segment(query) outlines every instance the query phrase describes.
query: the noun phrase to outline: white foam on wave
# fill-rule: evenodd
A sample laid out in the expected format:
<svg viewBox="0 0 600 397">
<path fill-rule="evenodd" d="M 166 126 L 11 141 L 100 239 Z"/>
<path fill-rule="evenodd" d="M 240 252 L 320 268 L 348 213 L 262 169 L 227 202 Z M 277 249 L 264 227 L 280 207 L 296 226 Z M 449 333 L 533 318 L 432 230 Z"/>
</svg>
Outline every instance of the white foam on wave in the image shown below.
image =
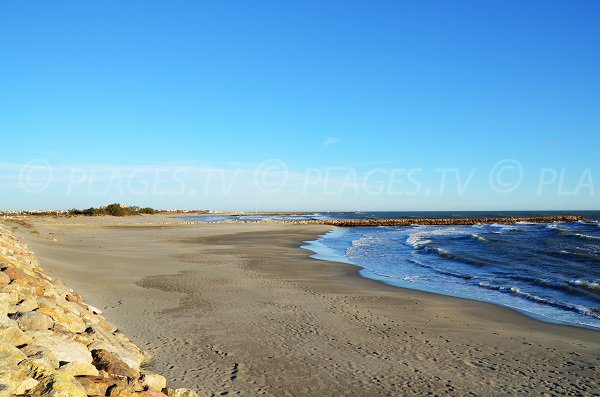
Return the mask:
<svg viewBox="0 0 600 397">
<path fill-rule="evenodd" d="M 407 243 L 413 247 L 413 248 L 418 249 L 432 242 L 432 240 L 424 237 L 420 235 L 411 235 L 406 239 L 406 243 Z"/>
<path fill-rule="evenodd" d="M 465 228 L 441 226 L 437 227 L 425 226 L 416 226 L 414 230 L 410 232 L 409 236 L 406 240 L 406 243 L 416 249 L 418 249 L 432 242 L 432 237 L 443 236 L 453 236 L 470 235 L 471 233 L 469 229 Z"/>
<path fill-rule="evenodd" d="M 581 238 L 592 240 L 600 240 L 600 237 L 596 236 L 589 235 L 581 233 L 575 233 L 575 236 L 577 236 Z"/>
<path fill-rule="evenodd" d="M 493 233 L 500 233 L 505 232 L 516 231 L 521 230 L 513 225 L 501 224 L 494 223 L 489 225 L 491 227 L 500 230 L 498 231 L 493 231 Z"/>
<path fill-rule="evenodd" d="M 525 292 L 516 287 L 510 287 L 494 285 L 484 282 L 480 282 L 479 286 L 486 289 L 498 291 L 502 292 L 511 293 L 515 295 L 521 296 L 530 300 L 535 301 L 539 303 L 548 303 L 548 300 L 533 294 Z"/>
<path fill-rule="evenodd" d="M 476 233 L 472 233 L 474 234 L 471 234 L 471 238 L 472 237 L 478 240 L 483 242 L 488 241 L 488 240 Z"/>
<path fill-rule="evenodd" d="M 555 222 L 553 223 L 547 224 L 545 227 L 548 229 L 554 230 L 558 230 L 560 231 L 565 230 L 559 226 L 563 225 L 563 223 Z"/>
<path fill-rule="evenodd" d="M 442 248 L 436 247 L 429 248 L 428 246 L 427 250 L 431 250 L 435 252 L 439 255 L 443 257 L 448 257 L 452 255 L 450 252 Z"/>
<path fill-rule="evenodd" d="M 580 280 L 576 279 L 578 280 L 570 280 L 567 282 L 571 285 L 585 288 L 593 291 L 600 292 L 600 283 L 596 282 L 588 281 L 584 280 Z"/>
<path fill-rule="evenodd" d="M 384 239 L 378 237 L 370 236 L 364 236 L 364 237 L 354 240 L 351 242 L 352 247 L 363 247 L 372 245 L 383 241 Z"/>
<path fill-rule="evenodd" d="M 368 248 L 378 244 L 382 244 L 385 240 L 384 238 L 372 236 L 364 236 L 351 242 L 351 246 L 346 249 L 346 255 L 350 258 L 356 258 L 364 255 L 364 253 Z"/>
<path fill-rule="evenodd" d="M 421 281 L 426 279 L 427 278 L 423 276 L 414 275 L 410 276 L 404 276 L 400 278 L 404 281 L 411 282 L 416 282 Z"/>
<path fill-rule="evenodd" d="M 551 306 L 559 309 L 566 310 L 597 318 L 600 318 L 600 315 L 596 311 L 581 305 L 576 305 L 550 300 L 522 290 L 516 287 L 510 287 L 493 285 L 491 284 L 482 282 L 478 285 L 483 288 L 511 294 L 519 297 L 539 304 Z"/>
</svg>

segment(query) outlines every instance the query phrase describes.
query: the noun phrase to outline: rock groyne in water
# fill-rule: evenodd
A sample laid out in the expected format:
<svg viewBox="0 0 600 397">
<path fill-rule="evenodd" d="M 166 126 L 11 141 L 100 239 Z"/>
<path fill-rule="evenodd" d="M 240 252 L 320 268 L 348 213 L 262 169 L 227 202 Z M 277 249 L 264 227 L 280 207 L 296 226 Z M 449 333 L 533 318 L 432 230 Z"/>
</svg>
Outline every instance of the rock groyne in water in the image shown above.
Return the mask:
<svg viewBox="0 0 600 397">
<path fill-rule="evenodd" d="M 193 390 L 168 388 L 162 375 L 145 372 L 142 367 L 147 355 L 101 315 L 99 310 L 85 303 L 80 295 L 75 293 L 59 280 L 53 278 L 44 272 L 33 253 L 20 241 L 16 239 L 8 226 L 0 221 L 0 397 L 18 395 L 64 397 L 100 396 L 179 397 L 193 397 L 197 395 Z"/>
<path fill-rule="evenodd" d="M 519 222 L 528 223 L 574 222 L 584 220 L 584 216 L 570 215 L 568 216 L 552 216 L 530 217 L 514 217 L 492 218 L 424 218 L 412 219 L 408 218 L 402 219 L 359 219 L 337 220 L 305 220 L 279 221 L 284 223 L 299 224 L 320 224 L 343 227 L 378 226 L 400 226 L 423 225 L 437 225 L 441 226 L 450 225 L 500 224 L 511 224 Z"/>
</svg>

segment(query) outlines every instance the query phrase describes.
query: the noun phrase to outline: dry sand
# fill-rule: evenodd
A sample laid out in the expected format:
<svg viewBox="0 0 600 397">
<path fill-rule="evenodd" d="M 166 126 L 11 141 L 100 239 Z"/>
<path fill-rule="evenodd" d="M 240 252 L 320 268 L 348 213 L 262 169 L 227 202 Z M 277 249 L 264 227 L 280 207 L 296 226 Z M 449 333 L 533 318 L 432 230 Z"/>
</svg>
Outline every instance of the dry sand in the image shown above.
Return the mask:
<svg viewBox="0 0 600 397">
<path fill-rule="evenodd" d="M 310 252 L 298 248 L 301 241 L 313 239 L 331 227 L 317 225 L 243 224 L 159 225 L 175 218 L 148 216 L 124 219 L 100 218 L 34 219 L 38 234 L 22 228 L 19 235 L 35 250 L 46 270 L 67 282 L 91 304 L 104 309 L 104 314 L 135 342 L 155 355 L 150 368 L 165 375 L 173 385 L 197 388 L 202 395 L 337 395 L 362 396 L 385 395 L 543 395 L 597 395 L 600 391 L 600 332 L 544 323 L 494 305 L 391 287 L 359 277 L 354 266 L 309 259 Z"/>
</svg>

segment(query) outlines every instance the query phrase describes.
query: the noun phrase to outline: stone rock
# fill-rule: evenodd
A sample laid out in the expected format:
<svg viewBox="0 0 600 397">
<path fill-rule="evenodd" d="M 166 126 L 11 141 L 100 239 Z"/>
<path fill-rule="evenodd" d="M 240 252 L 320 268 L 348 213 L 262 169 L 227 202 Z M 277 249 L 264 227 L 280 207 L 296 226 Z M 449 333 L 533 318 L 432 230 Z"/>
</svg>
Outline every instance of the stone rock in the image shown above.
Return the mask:
<svg viewBox="0 0 600 397">
<path fill-rule="evenodd" d="M 28 392 L 39 384 L 39 381 L 38 381 L 33 378 L 29 377 L 24 380 L 15 388 L 14 393 L 16 395 L 24 395 L 28 394 Z"/>
<path fill-rule="evenodd" d="M 137 382 L 129 381 L 125 378 L 116 376 L 111 376 L 100 370 L 101 375 L 103 373 L 108 376 L 80 376 L 76 378 L 78 381 L 84 388 L 89 396 L 127 396 L 127 397 L 135 395 Z"/>
<path fill-rule="evenodd" d="M 35 395 L 39 394 L 44 396 L 55 397 L 86 397 L 87 395 L 84 388 L 77 382 L 73 376 L 54 369 L 39 360 L 31 359 L 26 359 L 19 364 L 27 373 L 31 377 L 35 379 L 40 383 L 30 390 L 30 395 Z"/>
<path fill-rule="evenodd" d="M 11 267 L 18 266 L 18 263 L 13 259 L 12 259 L 8 257 L 14 255 L 14 250 L 9 250 L 3 253 L 4 254 L 0 256 L 0 264 L 3 264 L 2 268 L 3 267 Z M 5 266 L 7 265 L 13 265 L 11 266 Z"/>
<path fill-rule="evenodd" d="M 166 397 L 166 394 L 163 393 L 155 390 L 148 390 L 146 391 L 138 392 L 134 395 L 137 397 Z"/>
<path fill-rule="evenodd" d="M 23 333 L 23 331 L 17 327 L 10 327 L 0 331 L 0 336 L 4 338 L 8 342 L 15 346 L 19 346 L 26 345 L 32 343 L 32 339 L 30 337 Z"/>
<path fill-rule="evenodd" d="M 198 397 L 198 395 L 194 390 L 183 388 L 166 388 L 162 390 L 163 393 L 170 397 Z"/>
<path fill-rule="evenodd" d="M 82 297 L 79 295 L 70 292 L 66 294 L 65 299 L 70 302 L 75 302 L 79 303 L 82 302 Z"/>
<path fill-rule="evenodd" d="M 86 333 L 82 333 L 80 334 L 72 334 L 73 340 L 86 346 L 88 346 L 92 341 Z"/>
<path fill-rule="evenodd" d="M 93 306 L 89 305 L 86 305 L 89 311 L 94 314 L 98 315 L 102 314 L 102 311 Z"/>
<path fill-rule="evenodd" d="M 55 324 L 52 330 L 54 334 L 65 337 L 66 338 L 75 340 L 74 335 L 80 335 L 82 334 L 78 334 L 71 332 L 71 331 L 66 324 L 59 322 L 55 322 Z"/>
<path fill-rule="evenodd" d="M 113 375 L 124 376 L 133 379 L 138 379 L 140 375 L 138 371 L 129 366 L 117 355 L 109 351 L 101 349 L 92 350 L 93 362 L 94 366 L 99 370 L 103 370 Z"/>
<path fill-rule="evenodd" d="M 0 313 L 0 330 L 1 330 L 12 327 L 18 327 L 18 325 L 16 321 L 10 318 L 5 314 Z"/>
<path fill-rule="evenodd" d="M 50 317 L 44 314 L 34 311 L 19 314 L 16 320 L 19 326 L 23 330 L 44 330 L 52 328 L 54 325 L 54 320 Z"/>
<path fill-rule="evenodd" d="M 99 373 L 95 366 L 89 363 L 75 362 L 70 362 L 60 367 L 60 370 L 69 374 L 73 376 L 98 376 Z"/>
<path fill-rule="evenodd" d="M 86 332 L 92 341 L 88 346 L 89 351 L 99 349 L 106 350 L 116 354 L 129 366 L 134 369 L 139 371 L 141 365 L 146 358 L 141 350 L 134 344 L 121 334 L 113 334 L 98 326 L 90 326 Z"/>
<path fill-rule="evenodd" d="M 112 333 L 118 330 L 116 326 L 105 319 L 104 318 L 100 318 L 98 322 L 98 326 L 111 333 Z"/>
<path fill-rule="evenodd" d="M 58 307 L 62 308 L 65 312 L 69 312 L 74 314 L 80 317 L 84 317 L 92 315 L 86 310 L 86 308 L 85 307 L 77 303 L 72 302 L 68 301 L 60 301 L 60 300 L 56 302 L 56 303 Z"/>
<path fill-rule="evenodd" d="M 28 277 L 23 271 L 15 267 L 7 267 L 3 272 L 10 280 L 11 281 Z"/>
<path fill-rule="evenodd" d="M 43 277 L 43 273 L 39 272 L 36 276 L 36 287 L 37 295 L 41 297 L 48 297 L 52 298 L 56 296 L 56 288 L 47 280 Z"/>
<path fill-rule="evenodd" d="M 164 376 L 157 374 L 153 374 L 147 373 L 142 375 L 141 381 L 142 385 L 151 389 L 160 391 L 166 387 L 166 379 Z"/>
<path fill-rule="evenodd" d="M 92 356 L 86 347 L 74 341 L 58 336 L 52 334 L 48 334 L 43 331 L 32 331 L 31 333 L 34 343 L 40 345 L 45 346 L 54 353 L 60 362 L 75 362 L 92 363 Z"/>
<path fill-rule="evenodd" d="M 139 371 L 141 364 L 145 359 L 144 354 L 139 351 L 134 344 L 130 342 L 129 346 L 121 344 L 118 345 L 115 343 L 104 341 L 95 340 L 87 346 L 89 350 L 104 350 L 109 351 L 115 354 L 129 366 L 137 371 Z"/>
<path fill-rule="evenodd" d="M 59 362 L 58 358 L 55 353 L 48 349 L 47 347 L 34 344 L 31 344 L 19 349 L 29 358 L 40 360 L 44 362 L 48 365 L 55 369 L 59 368 Z"/>
<path fill-rule="evenodd" d="M 11 304 L 14 300 L 14 298 L 8 293 L 2 292 L 4 293 L 0 293 L 0 314 L 4 314 L 8 313 L 8 309 Z"/>
<path fill-rule="evenodd" d="M 43 301 L 40 301 L 38 311 L 49 316 L 56 322 L 61 324 L 67 328 L 71 332 L 76 333 L 80 333 L 85 331 L 86 327 L 85 323 L 82 318 L 72 313 L 68 313 L 58 306 L 51 303 L 44 299 Z"/>
<path fill-rule="evenodd" d="M 32 298 L 27 298 L 17 304 L 12 306 L 9 308 L 9 312 L 13 313 L 24 312 L 34 311 L 34 310 L 38 309 L 38 304 L 36 299 Z"/>
<path fill-rule="evenodd" d="M 0 286 L 9 284 L 11 280 L 9 276 L 4 272 L 0 272 Z"/>
<path fill-rule="evenodd" d="M 2 288 L 2 292 L 9 295 L 9 305 L 16 305 L 24 299 L 33 297 L 35 294 L 35 288 L 28 286 L 24 286 L 16 283 L 12 283 L 7 285 Z"/>
<path fill-rule="evenodd" d="M 8 341 L 6 339 L 0 338 L 0 354 L 3 360 L 1 361 L 4 363 L 10 363 L 14 362 L 15 364 L 28 357 L 20 350 L 14 346 Z"/>
<path fill-rule="evenodd" d="M 0 338 L 0 395 L 10 395 L 11 391 L 14 391 L 25 378 L 25 373 L 18 368 L 17 364 L 27 357 L 22 352 L 4 339 Z"/>
<path fill-rule="evenodd" d="M 115 397 L 129 397 L 133 396 L 136 390 L 132 383 L 120 383 L 115 385 L 108 388 L 107 390 L 108 396 Z"/>
<path fill-rule="evenodd" d="M 108 388 L 114 384 L 110 380 L 110 379 L 99 376 L 81 376 L 76 378 L 85 390 L 88 396 L 105 396 Z"/>
</svg>

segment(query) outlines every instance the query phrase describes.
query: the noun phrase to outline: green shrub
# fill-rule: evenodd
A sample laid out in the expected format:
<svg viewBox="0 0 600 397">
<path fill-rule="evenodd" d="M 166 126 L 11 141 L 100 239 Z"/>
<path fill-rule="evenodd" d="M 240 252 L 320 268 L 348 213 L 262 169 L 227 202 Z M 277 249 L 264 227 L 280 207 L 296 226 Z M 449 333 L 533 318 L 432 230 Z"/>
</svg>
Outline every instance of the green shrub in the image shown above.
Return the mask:
<svg viewBox="0 0 600 397">
<path fill-rule="evenodd" d="M 119 217 L 127 216 L 145 214 L 154 214 L 158 212 L 155 209 L 148 207 L 141 208 L 137 206 L 133 206 L 127 207 L 117 203 L 113 203 L 104 207 L 96 208 L 92 207 L 84 210 L 72 209 L 67 213 L 70 215 L 99 216 L 105 215 L 116 216 L 121 216 Z"/>
</svg>

